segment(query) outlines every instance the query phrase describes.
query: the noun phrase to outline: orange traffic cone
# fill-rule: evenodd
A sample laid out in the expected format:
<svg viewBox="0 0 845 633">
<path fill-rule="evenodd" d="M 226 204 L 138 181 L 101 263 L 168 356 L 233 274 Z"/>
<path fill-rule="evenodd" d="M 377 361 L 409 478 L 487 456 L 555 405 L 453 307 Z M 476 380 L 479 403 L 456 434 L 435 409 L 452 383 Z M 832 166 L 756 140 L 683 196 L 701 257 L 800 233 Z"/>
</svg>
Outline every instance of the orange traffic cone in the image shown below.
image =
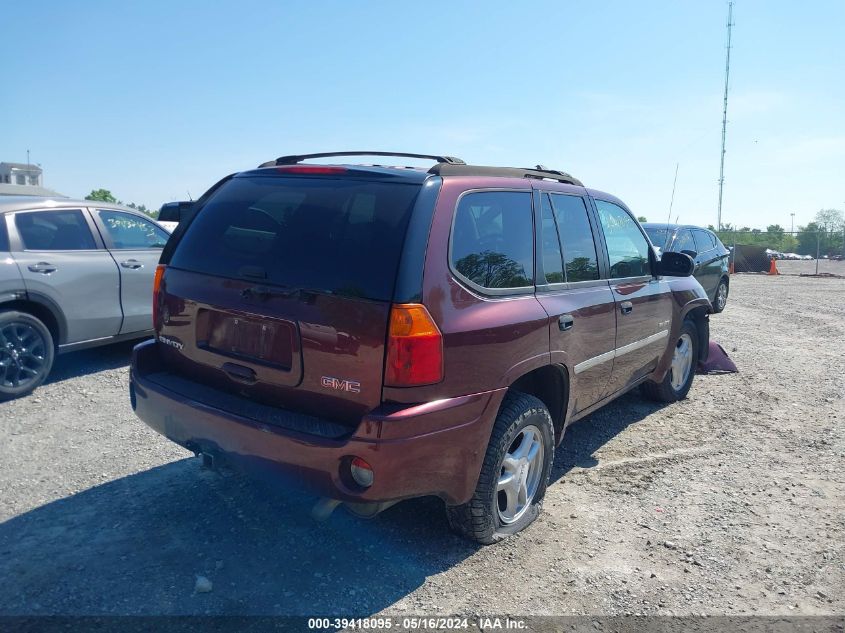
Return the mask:
<svg viewBox="0 0 845 633">
<path fill-rule="evenodd" d="M 777 268 L 775 258 L 771 258 L 770 263 L 770 268 L 768 274 L 771 275 L 778 275 L 780 274 Z"/>
</svg>

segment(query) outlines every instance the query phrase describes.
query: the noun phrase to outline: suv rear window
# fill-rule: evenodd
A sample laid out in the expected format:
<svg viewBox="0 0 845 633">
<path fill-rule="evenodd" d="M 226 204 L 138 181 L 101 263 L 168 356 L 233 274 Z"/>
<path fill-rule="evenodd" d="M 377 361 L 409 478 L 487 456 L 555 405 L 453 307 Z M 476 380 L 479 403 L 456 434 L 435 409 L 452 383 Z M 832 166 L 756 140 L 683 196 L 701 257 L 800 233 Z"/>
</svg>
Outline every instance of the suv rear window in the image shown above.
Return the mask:
<svg viewBox="0 0 845 633">
<path fill-rule="evenodd" d="M 533 287 L 533 227 L 531 194 L 527 192 L 498 191 L 468 193 L 461 198 L 454 219 L 451 248 L 451 263 L 455 271 L 465 279 L 480 287 L 490 289 L 514 289 Z"/>
<path fill-rule="evenodd" d="M 405 233 L 415 199 L 420 189 L 420 184 L 371 182 L 354 179 L 296 178 L 276 176 L 235 177 L 223 185 L 206 203 L 177 246 L 170 263 L 173 267 L 212 275 L 250 280 L 275 285 L 381 300 L 391 299 Z"/>
</svg>

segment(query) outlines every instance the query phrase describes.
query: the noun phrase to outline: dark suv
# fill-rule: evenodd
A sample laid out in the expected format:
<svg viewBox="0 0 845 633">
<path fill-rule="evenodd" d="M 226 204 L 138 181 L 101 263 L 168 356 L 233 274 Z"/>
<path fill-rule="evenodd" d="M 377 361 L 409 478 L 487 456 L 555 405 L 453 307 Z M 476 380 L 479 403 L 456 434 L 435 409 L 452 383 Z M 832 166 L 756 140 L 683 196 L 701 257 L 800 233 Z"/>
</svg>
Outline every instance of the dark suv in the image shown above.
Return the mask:
<svg viewBox="0 0 845 633">
<path fill-rule="evenodd" d="M 154 291 L 155 339 L 135 347 L 130 384 L 132 407 L 149 426 L 207 460 L 292 478 L 326 498 L 317 506 L 325 511 L 342 501 L 358 514 L 370 515 L 401 499 L 433 494 L 444 500 L 453 529 L 485 544 L 521 530 L 538 515 L 549 478 L 554 452 L 568 425 L 638 385 L 646 395 L 668 403 L 687 396 L 697 361 L 707 355 L 709 304 L 686 255 L 667 253 L 658 261 L 639 223 L 622 202 L 559 171 L 471 166 L 455 158 L 435 156 L 432 169 L 343 164 L 302 164 L 302 159 L 344 155 L 421 155 L 355 152 L 284 157 L 222 180 L 196 202 L 164 249 Z"/>
<path fill-rule="evenodd" d="M 689 255 L 694 261 L 694 276 L 700 283 L 711 301 L 713 312 L 722 312 L 726 306 L 729 289 L 729 266 L 730 252 L 713 231 L 695 226 L 657 223 L 643 223 L 643 227 L 654 245 L 661 253 L 670 251 Z"/>
</svg>

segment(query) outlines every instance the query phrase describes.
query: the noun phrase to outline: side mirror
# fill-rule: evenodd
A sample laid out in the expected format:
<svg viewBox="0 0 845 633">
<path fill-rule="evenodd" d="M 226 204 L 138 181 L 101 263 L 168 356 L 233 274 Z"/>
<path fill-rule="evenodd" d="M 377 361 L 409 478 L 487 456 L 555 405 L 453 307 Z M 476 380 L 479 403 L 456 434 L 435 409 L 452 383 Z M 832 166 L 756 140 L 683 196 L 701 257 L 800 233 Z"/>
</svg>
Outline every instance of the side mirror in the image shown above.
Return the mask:
<svg viewBox="0 0 845 633">
<path fill-rule="evenodd" d="M 697 252 L 692 250 L 682 250 L 681 253 L 685 254 L 694 259 L 697 255 Z"/>
<path fill-rule="evenodd" d="M 658 274 L 662 276 L 679 277 L 688 277 L 692 275 L 695 267 L 695 265 L 691 257 L 687 253 L 664 252 L 657 266 Z"/>
</svg>

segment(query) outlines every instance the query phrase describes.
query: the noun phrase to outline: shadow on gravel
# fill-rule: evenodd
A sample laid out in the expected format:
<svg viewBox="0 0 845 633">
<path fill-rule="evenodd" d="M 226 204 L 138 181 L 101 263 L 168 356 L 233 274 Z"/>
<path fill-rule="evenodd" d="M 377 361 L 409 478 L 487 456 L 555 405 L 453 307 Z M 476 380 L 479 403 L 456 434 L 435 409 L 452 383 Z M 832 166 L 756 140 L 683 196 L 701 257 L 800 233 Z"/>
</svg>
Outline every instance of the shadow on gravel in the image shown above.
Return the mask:
<svg viewBox="0 0 845 633">
<path fill-rule="evenodd" d="M 48 384 L 126 366 L 129 364 L 133 347 L 144 339 L 124 342 L 63 354 L 56 356 L 52 370 L 44 384 Z"/>
<path fill-rule="evenodd" d="M 48 504 L 0 524 L 0 614 L 264 614 L 309 615 L 319 614 L 368 615 L 390 606 L 420 586 L 427 577 L 450 568 L 477 550 L 476 546 L 449 533 L 440 500 L 430 498 L 408 501 L 393 507 L 372 521 L 359 520 L 338 509 L 326 523 L 317 523 L 308 516 L 315 498 L 272 488 L 263 483 L 201 470 L 197 459 L 187 459 L 119 479 Z M 204 575 L 214 584 L 211 593 L 194 593 L 196 575 Z"/>
<path fill-rule="evenodd" d="M 557 449 L 551 475 L 551 482 L 557 481 L 566 475 L 573 467 L 588 468 L 596 466 L 598 462 L 593 455 L 595 451 L 621 433 L 629 426 L 668 405 L 647 400 L 641 397 L 636 390 L 625 395 L 585 418 L 573 424 L 567 429 L 562 443 Z"/>
<path fill-rule="evenodd" d="M 65 615 L 148 614 L 311 615 L 320 614 L 369 615 L 391 606 L 422 585 L 428 577 L 451 568 L 477 551 L 478 546 L 449 533 L 441 500 L 430 498 L 405 501 L 367 522 L 338 510 L 324 523 L 315 522 L 309 515 L 316 498 L 256 480 L 201 470 L 198 459 L 185 459 L 106 483 L 43 506 L 0 524 L 0 615 L 60 614 Z M 661 406 L 630 394 L 569 428 L 563 444 L 557 451 L 551 481 L 557 481 L 574 467 L 596 466 L 595 450 Z M 214 585 L 210 593 L 194 593 L 196 575 L 206 576 Z M 122 357 L 112 349 L 99 365 L 105 368 Z M 420 612 L 432 611 L 434 604 L 411 604 Z"/>
</svg>

